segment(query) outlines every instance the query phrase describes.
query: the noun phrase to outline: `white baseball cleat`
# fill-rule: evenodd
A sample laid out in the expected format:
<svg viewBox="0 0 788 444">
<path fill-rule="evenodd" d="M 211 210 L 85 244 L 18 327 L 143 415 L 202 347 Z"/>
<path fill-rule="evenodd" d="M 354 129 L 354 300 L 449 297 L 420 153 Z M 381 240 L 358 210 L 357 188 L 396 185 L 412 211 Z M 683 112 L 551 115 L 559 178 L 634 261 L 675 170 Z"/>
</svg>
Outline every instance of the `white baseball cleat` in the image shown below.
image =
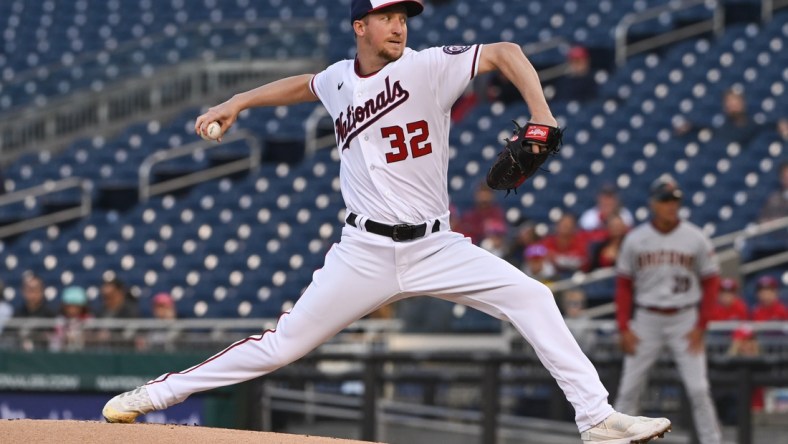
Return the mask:
<svg viewBox="0 0 788 444">
<path fill-rule="evenodd" d="M 663 437 L 665 433 L 671 430 L 671 422 L 666 418 L 657 418 L 635 417 L 615 412 L 602 422 L 581 434 L 582 443 L 611 444 L 640 444 L 647 443 L 658 437 Z"/>
<path fill-rule="evenodd" d="M 107 402 L 102 410 L 102 414 L 106 421 L 110 423 L 133 423 L 139 415 L 143 415 L 155 409 L 145 387 L 141 386 L 131 391 L 125 392 L 114 397 Z"/>
</svg>

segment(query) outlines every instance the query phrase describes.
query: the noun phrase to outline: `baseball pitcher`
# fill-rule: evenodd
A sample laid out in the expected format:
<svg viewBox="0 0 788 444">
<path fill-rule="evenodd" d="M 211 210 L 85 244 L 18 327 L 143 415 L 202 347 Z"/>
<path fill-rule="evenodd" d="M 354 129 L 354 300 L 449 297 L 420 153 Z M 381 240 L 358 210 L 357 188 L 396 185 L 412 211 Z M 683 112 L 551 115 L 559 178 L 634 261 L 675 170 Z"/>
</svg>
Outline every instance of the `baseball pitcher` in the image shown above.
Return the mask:
<svg viewBox="0 0 788 444">
<path fill-rule="evenodd" d="M 275 329 L 241 340 L 202 363 L 182 371 L 165 374 L 137 389 L 117 396 L 107 403 L 102 413 L 109 422 L 132 422 L 140 414 L 173 406 L 194 393 L 259 377 L 298 359 L 359 318 L 391 302 L 416 295 L 429 295 L 469 306 L 511 323 L 532 345 L 575 409 L 577 425 L 586 443 L 646 442 L 670 429 L 668 419 L 636 418 L 616 413 L 607 401 L 608 395 L 590 361 L 584 355 L 564 323 L 550 290 L 503 260 L 472 244 L 467 238 L 449 229 L 448 177 L 450 108 L 475 76 L 498 69 L 519 89 L 531 112 L 531 119 L 512 136 L 511 156 L 504 156 L 500 168 L 512 181 L 502 185 L 516 185 L 535 170 L 541 154 L 550 152 L 560 141 L 560 130 L 545 100 L 537 74 L 517 44 L 508 43 L 436 47 L 417 52 L 406 47 L 409 18 L 422 12 L 422 1 L 351 0 L 350 17 L 357 44 L 356 59 L 337 62 L 315 75 L 307 74 L 286 78 L 237 95 L 197 118 L 194 130 L 201 135 L 212 122 L 218 122 L 224 132 L 234 123 L 239 112 L 250 107 L 286 105 L 320 100 L 334 120 L 336 141 L 341 160 L 340 173 L 341 190 L 347 210 L 341 241 L 329 249 L 323 266 L 290 312 L 282 314 Z"/>
</svg>

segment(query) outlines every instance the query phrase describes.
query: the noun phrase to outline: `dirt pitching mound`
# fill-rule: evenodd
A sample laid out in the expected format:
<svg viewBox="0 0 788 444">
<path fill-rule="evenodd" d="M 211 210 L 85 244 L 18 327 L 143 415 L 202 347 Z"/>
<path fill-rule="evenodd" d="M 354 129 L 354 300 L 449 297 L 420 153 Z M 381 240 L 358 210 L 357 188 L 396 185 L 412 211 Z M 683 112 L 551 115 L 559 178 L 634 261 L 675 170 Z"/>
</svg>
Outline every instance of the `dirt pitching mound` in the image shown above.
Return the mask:
<svg viewBox="0 0 788 444">
<path fill-rule="evenodd" d="M 41 420 L 0 420 L 0 442 L 7 444 L 89 444 L 118 443 L 195 444 L 357 444 L 362 442 L 333 438 L 225 429 L 195 426 L 151 424 L 111 424 L 93 421 Z"/>
</svg>

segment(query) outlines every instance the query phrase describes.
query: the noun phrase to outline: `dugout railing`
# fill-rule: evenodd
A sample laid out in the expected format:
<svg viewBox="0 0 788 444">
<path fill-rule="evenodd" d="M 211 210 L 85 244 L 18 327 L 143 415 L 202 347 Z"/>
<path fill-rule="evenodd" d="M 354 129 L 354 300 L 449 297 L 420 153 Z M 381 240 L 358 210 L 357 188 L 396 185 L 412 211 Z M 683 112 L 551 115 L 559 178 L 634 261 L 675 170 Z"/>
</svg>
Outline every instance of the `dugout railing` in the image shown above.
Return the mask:
<svg viewBox="0 0 788 444">
<path fill-rule="evenodd" d="M 479 352 L 470 354 L 372 353 L 364 355 L 316 354 L 307 356 L 297 368 L 286 367 L 257 381 L 261 402 L 260 429 L 273 429 L 272 412 L 278 410 L 316 417 L 357 420 L 358 438 L 371 441 L 389 440 L 393 435 L 380 433 L 387 427 L 382 422 L 393 420 L 403 425 L 431 420 L 452 424 L 453 433 L 462 428 L 466 434 L 476 435 L 477 443 L 486 444 L 502 443 L 500 433 L 502 428 L 520 427 L 523 433 L 538 437 L 541 430 L 549 435 L 576 439 L 576 430 L 566 426 L 569 409 L 562 393 L 546 371 L 533 371 L 541 365 L 533 355 L 505 355 Z M 733 388 L 737 401 L 736 443 L 754 444 L 753 412 L 748 401 L 755 385 L 788 387 L 787 356 L 740 359 L 718 357 L 709 361 L 711 386 Z M 434 393 L 437 386 L 464 384 L 478 388 L 478 405 L 473 410 L 431 405 L 429 396 L 410 404 L 393 401 L 384 396 L 386 385 L 403 383 L 422 384 L 427 388 L 424 393 Z M 552 388 L 542 422 L 535 425 L 524 418 L 501 411 L 500 396 L 503 386 L 541 384 Z M 328 383 L 346 380 L 358 381 L 363 387 L 357 396 L 326 395 L 289 387 L 301 387 L 319 382 Z M 671 412 L 650 411 L 654 414 L 666 414 L 670 416 L 680 434 L 691 441 L 693 427 L 688 403 L 682 400 L 678 409 Z M 593 360 L 602 380 L 609 389 L 617 386 L 621 365 L 619 358 Z M 324 374 L 316 368 L 321 361 L 348 361 L 358 364 L 359 368 L 340 374 Z M 651 384 L 681 387 L 680 377 L 666 367 L 657 367 L 660 371 L 651 377 Z M 519 372 L 512 371 L 513 366 L 527 369 Z M 309 369 L 308 362 L 316 365 Z M 396 429 L 386 433 L 396 434 Z"/>
</svg>

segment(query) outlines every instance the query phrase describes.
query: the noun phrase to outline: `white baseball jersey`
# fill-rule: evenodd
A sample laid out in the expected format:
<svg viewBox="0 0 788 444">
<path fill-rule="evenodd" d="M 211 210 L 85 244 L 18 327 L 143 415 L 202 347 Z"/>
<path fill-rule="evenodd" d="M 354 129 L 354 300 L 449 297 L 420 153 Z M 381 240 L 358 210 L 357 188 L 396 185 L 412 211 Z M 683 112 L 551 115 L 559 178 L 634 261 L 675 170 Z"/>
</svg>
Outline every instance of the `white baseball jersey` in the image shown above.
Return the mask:
<svg viewBox="0 0 788 444">
<path fill-rule="evenodd" d="M 681 221 L 677 227 L 668 233 L 661 233 L 650 223 L 642 224 L 630 232 L 625 238 L 616 265 L 618 273 L 632 278 L 636 305 L 651 307 L 670 308 L 678 308 L 699 303 L 702 295 L 700 278 L 718 273 L 719 268 L 717 259 L 713 246 L 707 236 L 695 225 L 687 221 Z"/>
<path fill-rule="evenodd" d="M 449 156 L 450 109 L 477 72 L 481 45 L 436 47 L 417 52 L 407 47 L 401 57 L 375 73 L 365 76 L 357 74 L 355 62 L 351 60 L 340 61 L 314 76 L 310 86 L 312 91 L 322 102 L 334 120 L 338 147 L 341 153 L 341 191 L 348 210 L 382 223 L 419 223 L 448 214 L 447 176 Z M 414 102 L 425 105 L 414 107 Z"/>
</svg>

